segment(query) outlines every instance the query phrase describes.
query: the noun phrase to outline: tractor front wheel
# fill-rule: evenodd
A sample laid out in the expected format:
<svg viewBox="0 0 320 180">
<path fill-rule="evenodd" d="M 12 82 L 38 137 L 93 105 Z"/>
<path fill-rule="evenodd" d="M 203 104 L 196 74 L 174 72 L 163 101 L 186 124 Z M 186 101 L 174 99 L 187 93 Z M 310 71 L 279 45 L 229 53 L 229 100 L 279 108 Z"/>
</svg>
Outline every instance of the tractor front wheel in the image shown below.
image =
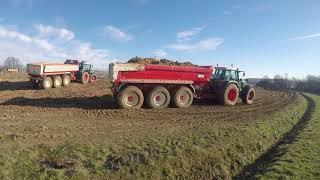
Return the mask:
<svg viewBox="0 0 320 180">
<path fill-rule="evenodd" d="M 129 86 L 117 94 L 117 102 L 120 107 L 124 109 L 140 108 L 143 104 L 144 100 L 144 97 L 142 91 L 137 87 L 133 86 Z"/>
<path fill-rule="evenodd" d="M 164 108 L 168 107 L 168 106 L 170 102 L 170 94 L 168 90 L 164 87 L 160 86 L 158 86 L 156 87 L 150 91 L 146 100 L 146 103 L 149 108 L 156 108 L 161 109 L 159 108 Z"/>
<path fill-rule="evenodd" d="M 254 102 L 255 96 L 255 91 L 253 87 L 249 86 L 245 86 L 241 93 L 241 96 L 242 102 L 248 105 L 250 105 Z"/>
<path fill-rule="evenodd" d="M 93 83 L 97 81 L 97 75 L 96 74 L 92 74 L 90 77 L 90 82 Z"/>
<path fill-rule="evenodd" d="M 237 102 L 239 97 L 239 91 L 238 87 L 234 84 L 229 84 L 223 89 L 221 91 L 218 96 L 219 102 L 223 105 L 232 106 L 236 105 Z"/>
<path fill-rule="evenodd" d="M 88 77 L 90 77 L 88 72 L 86 71 L 82 73 L 81 78 L 81 83 L 83 84 L 87 84 L 88 83 L 90 78 Z"/>
</svg>

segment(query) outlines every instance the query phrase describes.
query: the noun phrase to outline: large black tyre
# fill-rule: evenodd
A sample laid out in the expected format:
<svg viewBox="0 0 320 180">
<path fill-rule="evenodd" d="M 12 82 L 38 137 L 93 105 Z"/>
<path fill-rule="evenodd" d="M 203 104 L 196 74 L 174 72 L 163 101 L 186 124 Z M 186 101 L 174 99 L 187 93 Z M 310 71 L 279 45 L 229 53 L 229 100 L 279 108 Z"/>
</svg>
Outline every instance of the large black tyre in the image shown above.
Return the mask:
<svg viewBox="0 0 320 180">
<path fill-rule="evenodd" d="M 189 87 L 188 88 L 183 86 L 174 90 L 172 94 L 171 103 L 172 106 L 178 108 L 188 108 L 192 105 L 193 101 L 193 94 Z"/>
<path fill-rule="evenodd" d="M 137 87 L 133 86 L 129 86 L 124 89 L 117 94 L 117 103 L 121 108 L 126 109 L 139 108 L 143 105 L 144 99 L 144 97 L 142 91 Z"/>
<path fill-rule="evenodd" d="M 89 81 L 90 77 L 88 72 L 86 71 L 85 71 L 81 74 L 80 81 L 82 84 L 87 84 Z"/>
<path fill-rule="evenodd" d="M 71 81 L 70 75 L 64 75 L 62 76 L 63 86 L 65 86 L 66 87 L 70 85 Z"/>
<path fill-rule="evenodd" d="M 255 95 L 255 91 L 253 87 L 251 86 L 245 86 L 241 92 L 241 93 L 240 97 L 243 103 L 249 105 L 253 104 L 255 97 L 256 93 Z"/>
<path fill-rule="evenodd" d="M 228 106 L 232 106 L 236 105 L 239 98 L 239 90 L 236 84 L 229 84 L 222 88 L 218 94 L 218 97 L 217 97 L 220 104 Z"/>
<path fill-rule="evenodd" d="M 93 83 L 97 81 L 97 75 L 96 74 L 92 74 L 91 76 L 90 74 L 90 82 Z"/>
<path fill-rule="evenodd" d="M 53 79 L 53 87 L 56 88 L 60 88 L 62 85 L 62 80 L 61 76 L 54 76 Z"/>
<path fill-rule="evenodd" d="M 45 89 L 50 89 L 52 86 L 52 82 L 53 84 L 52 79 L 51 77 L 45 77 L 42 81 L 42 87 Z"/>
<path fill-rule="evenodd" d="M 154 88 L 148 93 L 148 95 L 146 99 L 146 105 L 150 108 L 155 108 L 159 109 L 168 107 L 168 106 L 170 103 L 170 94 L 168 90 L 164 87 L 160 86 L 158 86 Z"/>
<path fill-rule="evenodd" d="M 39 83 L 35 81 L 31 81 L 32 87 L 35 89 L 39 89 L 40 88 L 40 84 Z"/>
</svg>

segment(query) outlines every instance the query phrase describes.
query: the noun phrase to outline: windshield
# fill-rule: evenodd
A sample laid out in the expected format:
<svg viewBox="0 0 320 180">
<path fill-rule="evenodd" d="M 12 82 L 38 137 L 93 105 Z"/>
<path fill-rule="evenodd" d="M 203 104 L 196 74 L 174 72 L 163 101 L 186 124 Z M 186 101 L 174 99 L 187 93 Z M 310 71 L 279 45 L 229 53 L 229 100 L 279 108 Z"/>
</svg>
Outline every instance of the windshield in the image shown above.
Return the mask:
<svg viewBox="0 0 320 180">
<path fill-rule="evenodd" d="M 216 69 L 214 74 L 213 74 L 211 79 L 220 79 L 233 80 L 237 80 L 239 79 L 237 71 L 233 70 L 223 69 Z"/>
<path fill-rule="evenodd" d="M 214 74 L 212 75 L 212 79 L 223 79 L 225 75 L 225 71 L 222 69 L 216 69 Z"/>
</svg>

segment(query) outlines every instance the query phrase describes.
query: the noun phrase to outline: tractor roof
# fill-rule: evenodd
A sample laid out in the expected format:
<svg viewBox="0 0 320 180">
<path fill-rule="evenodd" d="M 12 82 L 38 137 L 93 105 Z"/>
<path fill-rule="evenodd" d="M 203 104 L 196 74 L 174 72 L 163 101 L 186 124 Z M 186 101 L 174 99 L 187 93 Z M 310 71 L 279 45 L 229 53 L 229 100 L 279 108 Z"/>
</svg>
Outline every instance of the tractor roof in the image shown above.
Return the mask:
<svg viewBox="0 0 320 180">
<path fill-rule="evenodd" d="M 229 70 L 234 71 L 243 72 L 245 71 L 241 71 L 238 69 L 234 69 L 223 67 L 215 67 L 215 69 Z"/>
</svg>

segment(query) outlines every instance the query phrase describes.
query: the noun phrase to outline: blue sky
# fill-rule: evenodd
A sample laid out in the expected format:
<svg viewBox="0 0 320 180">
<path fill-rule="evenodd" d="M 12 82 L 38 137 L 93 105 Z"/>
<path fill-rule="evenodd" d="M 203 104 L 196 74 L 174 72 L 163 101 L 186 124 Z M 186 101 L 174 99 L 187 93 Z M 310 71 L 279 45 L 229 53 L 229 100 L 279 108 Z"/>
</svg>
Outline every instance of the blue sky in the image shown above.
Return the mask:
<svg viewBox="0 0 320 180">
<path fill-rule="evenodd" d="M 8 56 L 19 57 L 24 63 L 42 60 L 62 62 L 66 58 L 78 58 L 85 59 L 94 64 L 99 68 L 107 68 L 107 64 L 114 61 L 124 61 L 135 56 L 166 58 L 178 60 L 188 60 L 199 65 L 222 65 L 227 66 L 231 64 L 247 71 L 248 77 L 261 77 L 266 74 L 272 77 L 277 73 L 289 73 L 290 76 L 303 77 L 308 74 L 320 74 L 320 0 L 303 0 L 231 0 L 227 1 L 211 0 L 116 0 L 112 1 L 94 0 L 88 1 L 68 0 L 0 0 L 0 64 Z"/>
</svg>

